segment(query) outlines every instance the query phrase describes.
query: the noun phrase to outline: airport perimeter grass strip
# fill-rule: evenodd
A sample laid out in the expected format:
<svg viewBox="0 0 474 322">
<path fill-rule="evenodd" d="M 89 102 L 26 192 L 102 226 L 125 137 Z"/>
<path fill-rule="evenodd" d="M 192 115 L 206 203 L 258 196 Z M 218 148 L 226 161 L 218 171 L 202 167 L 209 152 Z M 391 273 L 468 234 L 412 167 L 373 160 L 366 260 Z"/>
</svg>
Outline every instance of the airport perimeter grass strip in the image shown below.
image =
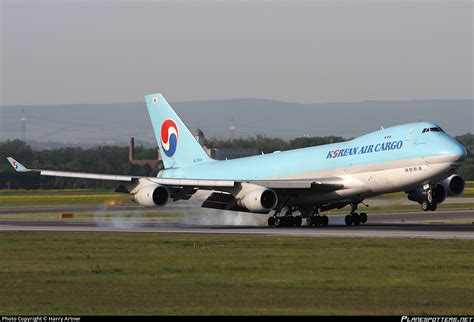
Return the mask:
<svg viewBox="0 0 474 322">
<path fill-rule="evenodd" d="M 452 240 L 357 238 L 252 237 L 240 236 L 205 236 L 161 234 L 9 232 L 0 234 L 0 288 L 0 310 L 3 315 L 33 315 L 146 314 L 279 314 L 444 315 L 474 315 L 474 284 L 472 272 L 474 265 L 474 241 Z"/>
<path fill-rule="evenodd" d="M 98 205 L 111 202 L 119 202 L 123 205 L 137 205 L 131 201 L 130 195 L 111 192 L 110 191 L 82 190 L 48 191 L 50 190 L 38 191 L 33 190 L 29 191 L 3 190 L 0 193 L 0 208 L 10 207 L 14 206 L 19 208 L 36 206 L 40 207 L 49 206 L 73 205 L 84 206 Z"/>
<path fill-rule="evenodd" d="M 54 190 L 43 190 L 39 191 L 35 190 L 4 190 L 0 191 L 0 209 L 7 209 L 12 208 L 19 209 L 57 207 L 63 207 L 66 209 L 73 207 L 87 207 L 96 206 L 98 211 L 107 210 L 102 207 L 117 204 L 125 206 L 137 206 L 131 200 L 129 195 L 110 192 L 102 190 L 66 190 L 62 191 Z M 361 212 L 365 211 L 369 213 L 379 213 L 400 212 L 419 211 L 420 207 L 417 203 L 406 205 L 390 204 L 386 206 L 382 206 L 366 208 L 361 205 L 359 211 Z M 464 203 L 461 198 L 458 203 L 444 203 L 438 206 L 438 210 L 474 210 L 474 204 L 470 203 Z M 404 198 L 404 194 L 396 193 L 374 198 L 392 200 L 396 197 L 400 199 Z M 340 210 L 333 210 L 323 214 L 342 214 L 348 212 L 347 207 Z M 160 208 L 155 208 L 157 216 L 163 211 L 173 211 L 172 204 L 170 207 Z M 180 204 L 185 204 L 185 202 L 180 202 Z M 79 213 L 81 209 L 76 209 Z M 2 216 L 4 219 L 9 217 Z M 29 212 L 25 209 L 25 213 Z"/>
</svg>

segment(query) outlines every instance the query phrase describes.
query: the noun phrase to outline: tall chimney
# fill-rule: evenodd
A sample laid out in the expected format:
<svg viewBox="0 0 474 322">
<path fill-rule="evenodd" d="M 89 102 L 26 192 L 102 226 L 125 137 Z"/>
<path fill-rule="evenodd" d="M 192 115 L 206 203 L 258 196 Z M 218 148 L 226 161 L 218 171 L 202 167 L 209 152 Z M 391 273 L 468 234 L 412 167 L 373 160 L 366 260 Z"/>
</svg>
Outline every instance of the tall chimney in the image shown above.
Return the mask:
<svg viewBox="0 0 474 322">
<path fill-rule="evenodd" d="M 230 129 L 230 141 L 233 141 L 235 137 L 235 129 L 236 131 L 235 124 L 233 117 L 230 122 L 230 126 L 229 131 Z"/>
<path fill-rule="evenodd" d="M 134 159 L 134 137 L 131 137 L 129 143 L 129 161 L 133 161 Z"/>
<path fill-rule="evenodd" d="M 24 142 L 26 142 L 26 120 L 25 111 L 26 110 L 22 109 L 21 118 L 21 140 Z"/>
</svg>

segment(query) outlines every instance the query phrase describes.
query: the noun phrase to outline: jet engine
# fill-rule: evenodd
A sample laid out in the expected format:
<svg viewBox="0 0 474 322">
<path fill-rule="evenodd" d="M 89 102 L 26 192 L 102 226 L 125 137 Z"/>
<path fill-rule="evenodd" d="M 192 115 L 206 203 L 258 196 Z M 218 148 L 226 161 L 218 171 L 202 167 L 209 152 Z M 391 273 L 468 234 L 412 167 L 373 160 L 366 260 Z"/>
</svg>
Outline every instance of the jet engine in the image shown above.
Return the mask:
<svg viewBox="0 0 474 322">
<path fill-rule="evenodd" d="M 148 185 L 140 190 L 132 196 L 132 200 L 140 205 L 147 207 L 162 206 L 166 204 L 169 200 L 170 194 L 169 190 L 165 186 L 159 185 Z"/>
<path fill-rule="evenodd" d="M 266 213 L 276 207 L 278 201 L 278 197 L 275 191 L 270 189 L 264 188 L 260 188 L 251 191 L 241 198 L 242 199 L 237 200 L 237 204 L 242 207 L 246 208 L 252 212 L 262 213 Z"/>
<path fill-rule="evenodd" d="M 445 187 L 441 184 L 440 183 L 433 187 L 432 192 L 432 197 L 433 201 L 437 204 L 439 204 L 445 201 L 447 195 L 447 191 Z M 417 189 L 408 193 L 408 196 L 407 196 L 409 200 L 417 202 L 421 204 L 423 201 L 427 200 L 427 192 L 421 187 Z"/>
<path fill-rule="evenodd" d="M 449 196 L 457 196 L 463 193 L 465 185 L 465 181 L 464 180 L 461 176 L 455 174 L 451 176 L 440 182 L 441 185 L 446 189 L 448 197 Z"/>
</svg>

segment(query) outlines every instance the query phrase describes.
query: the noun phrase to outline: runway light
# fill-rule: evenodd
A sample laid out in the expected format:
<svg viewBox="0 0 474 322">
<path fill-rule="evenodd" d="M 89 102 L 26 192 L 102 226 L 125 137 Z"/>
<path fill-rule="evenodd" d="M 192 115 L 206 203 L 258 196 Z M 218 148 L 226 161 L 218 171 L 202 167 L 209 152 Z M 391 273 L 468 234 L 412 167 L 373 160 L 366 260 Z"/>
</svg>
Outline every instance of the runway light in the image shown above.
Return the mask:
<svg viewBox="0 0 474 322">
<path fill-rule="evenodd" d="M 60 219 L 73 219 L 74 217 L 74 213 L 60 213 L 59 218 Z"/>
<path fill-rule="evenodd" d="M 124 200 L 111 200 L 104 203 L 108 206 L 119 206 L 124 205 Z"/>
</svg>

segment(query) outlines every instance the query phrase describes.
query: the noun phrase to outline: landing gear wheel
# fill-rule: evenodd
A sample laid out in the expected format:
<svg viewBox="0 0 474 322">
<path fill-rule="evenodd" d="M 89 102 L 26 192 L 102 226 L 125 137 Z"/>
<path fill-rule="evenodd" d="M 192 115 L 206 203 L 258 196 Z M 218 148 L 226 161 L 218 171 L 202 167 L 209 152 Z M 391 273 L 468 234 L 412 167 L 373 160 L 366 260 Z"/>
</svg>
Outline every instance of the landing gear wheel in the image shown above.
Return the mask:
<svg viewBox="0 0 474 322">
<path fill-rule="evenodd" d="M 275 227 L 275 218 L 273 217 L 269 217 L 268 220 L 268 226 L 271 227 Z"/>
<path fill-rule="evenodd" d="M 285 226 L 290 227 L 294 227 L 295 225 L 295 218 L 291 216 L 288 216 L 287 219 L 287 225 Z"/>
<path fill-rule="evenodd" d="M 360 213 L 359 215 L 360 219 L 360 223 L 364 223 L 363 224 L 367 222 L 368 218 L 366 213 L 362 212 L 364 213 Z"/>
<path fill-rule="evenodd" d="M 421 207 L 423 211 L 427 211 L 430 210 L 430 203 L 426 200 L 422 202 Z"/>
<path fill-rule="evenodd" d="M 313 225 L 313 217 L 309 217 L 307 218 L 306 219 L 306 223 L 308 227 L 312 227 Z"/>
<path fill-rule="evenodd" d="M 429 208 L 430 211 L 436 211 L 437 207 L 437 204 L 436 203 L 432 203 Z"/>
<path fill-rule="evenodd" d="M 328 217 L 326 215 L 322 215 L 324 216 L 321 216 L 321 225 L 324 227 L 328 226 L 328 221 L 329 223 Z"/>
<path fill-rule="evenodd" d="M 275 218 L 275 227 L 282 227 L 283 225 L 283 221 L 282 219 L 284 218 L 277 218 L 279 217 Z"/>
<path fill-rule="evenodd" d="M 314 224 L 314 226 L 318 227 L 321 226 L 322 222 L 321 216 L 317 215 L 318 216 L 315 216 L 313 220 Z"/>
<path fill-rule="evenodd" d="M 351 215 L 346 215 L 345 220 L 345 224 L 348 226 L 352 225 L 353 221 L 353 216 Z"/>
<path fill-rule="evenodd" d="M 296 216 L 295 219 L 295 226 L 297 227 L 301 227 L 302 223 L 302 217 L 300 216 Z"/>
<path fill-rule="evenodd" d="M 359 225 L 361 221 L 360 218 L 360 217 L 358 213 L 354 213 L 352 214 L 353 220 L 353 224 L 355 225 Z"/>
</svg>

